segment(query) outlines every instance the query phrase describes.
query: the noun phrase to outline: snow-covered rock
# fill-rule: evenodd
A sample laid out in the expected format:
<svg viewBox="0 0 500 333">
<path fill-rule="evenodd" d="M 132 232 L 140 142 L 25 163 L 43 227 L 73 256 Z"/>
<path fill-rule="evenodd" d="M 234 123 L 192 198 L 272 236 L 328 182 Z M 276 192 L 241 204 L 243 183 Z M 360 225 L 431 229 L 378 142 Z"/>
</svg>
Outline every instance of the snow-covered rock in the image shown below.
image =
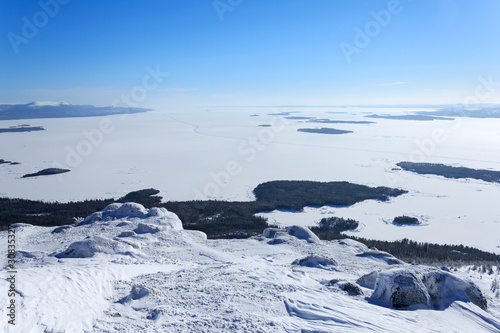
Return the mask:
<svg viewBox="0 0 500 333">
<path fill-rule="evenodd" d="M 155 233 L 167 229 L 167 227 L 160 225 L 155 225 L 144 223 L 139 223 L 136 229 L 134 229 L 134 232 L 138 234 L 149 233 Z"/>
<path fill-rule="evenodd" d="M 134 248 L 130 245 L 126 243 L 113 240 L 106 237 L 97 235 L 83 240 L 72 243 L 66 250 L 56 255 L 59 258 L 86 258 L 93 257 L 97 253 L 103 253 L 113 255 L 119 254 L 126 255 L 133 255 L 135 252 Z"/>
<path fill-rule="evenodd" d="M 404 264 L 404 262 L 398 259 L 392 255 L 386 252 L 373 249 L 371 249 L 359 254 L 357 254 L 357 256 L 362 257 L 367 257 L 372 258 L 376 260 L 380 260 L 385 262 L 390 265 L 397 265 Z"/>
<path fill-rule="evenodd" d="M 163 227 L 158 227 L 156 231 L 163 230 L 170 228 L 176 230 L 181 230 L 183 229 L 181 220 L 173 213 L 162 207 L 161 208 L 155 207 L 148 209 L 137 203 L 130 202 L 128 203 L 113 203 L 104 208 L 102 211 L 96 212 L 90 215 L 82 221 L 76 224 L 79 226 L 91 224 L 97 222 L 104 222 L 127 218 L 128 219 L 146 219 L 150 222 L 154 222 L 154 224 L 160 225 Z M 128 222 L 123 221 L 117 226 L 125 226 Z M 147 232 L 154 232 L 152 231 L 144 231 Z"/>
<path fill-rule="evenodd" d="M 317 267 L 322 268 L 330 266 L 334 266 L 338 264 L 336 262 L 334 259 L 321 256 L 314 255 L 310 255 L 306 257 L 301 259 L 297 259 L 291 263 L 293 264 L 291 265 L 297 265 L 309 267 Z"/>
<path fill-rule="evenodd" d="M 359 278 L 358 278 L 356 282 L 360 285 L 366 288 L 373 289 L 374 289 L 377 281 L 378 273 L 380 272 L 375 271 L 364 275 Z"/>
<path fill-rule="evenodd" d="M 265 238 L 269 238 L 272 239 L 270 243 L 273 244 L 278 244 L 285 243 L 290 240 L 290 236 L 296 239 L 305 240 L 310 243 L 317 243 L 321 240 L 309 229 L 305 227 L 301 226 L 294 225 L 286 228 L 287 229 L 271 228 L 265 228 L 261 236 Z"/>
<path fill-rule="evenodd" d="M 347 293 L 347 294 L 355 296 L 363 296 L 364 294 L 360 286 L 353 282 L 333 280 L 328 283 L 329 286 L 332 286 Z"/>
<path fill-rule="evenodd" d="M 375 273 L 377 278 L 371 300 L 383 306 L 398 308 L 414 308 L 422 307 L 442 310 L 448 307 L 455 301 L 471 302 L 484 310 L 487 308 L 487 301 L 479 288 L 473 283 L 457 277 L 450 273 L 440 269 L 409 266 L 387 270 Z M 362 285 L 369 286 L 374 273 L 363 277 L 358 281 Z"/>
<path fill-rule="evenodd" d="M 295 237 L 299 239 L 305 240 L 310 243 L 315 243 L 320 241 L 320 240 L 311 230 L 307 228 L 302 226 L 295 225 L 286 228 L 286 232 L 290 235 Z"/>
<path fill-rule="evenodd" d="M 128 303 L 132 301 L 133 300 L 137 300 L 148 296 L 152 294 L 157 294 L 158 292 L 148 287 L 141 285 L 134 285 L 128 295 L 120 300 L 119 303 Z"/>
<path fill-rule="evenodd" d="M 277 232 L 283 231 L 282 229 L 276 228 L 267 228 L 263 230 L 262 237 L 269 238 L 274 238 Z"/>
<path fill-rule="evenodd" d="M 378 273 L 378 276 L 374 292 L 370 299 L 380 302 L 378 303 L 388 307 L 401 308 L 407 308 L 411 306 L 420 306 L 426 308 L 430 308 L 430 297 L 424 284 L 413 272 L 406 268 L 400 268 L 402 269 L 389 270 Z"/>
<path fill-rule="evenodd" d="M 480 289 L 472 282 L 461 279 L 448 272 L 443 270 L 433 269 L 422 274 L 422 280 L 428 291 L 432 301 L 433 308 L 441 310 L 446 308 L 452 304 L 456 300 L 467 302 L 469 301 L 486 311 L 487 307 L 487 301 Z"/>
</svg>

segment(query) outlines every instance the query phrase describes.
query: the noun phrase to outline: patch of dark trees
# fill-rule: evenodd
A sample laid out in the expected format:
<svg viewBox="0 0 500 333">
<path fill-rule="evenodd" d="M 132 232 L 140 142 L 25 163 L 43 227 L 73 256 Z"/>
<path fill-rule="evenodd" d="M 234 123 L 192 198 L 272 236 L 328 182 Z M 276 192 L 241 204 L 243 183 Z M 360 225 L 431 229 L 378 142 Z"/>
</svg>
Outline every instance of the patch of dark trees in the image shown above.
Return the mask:
<svg viewBox="0 0 500 333">
<path fill-rule="evenodd" d="M 43 176 L 59 174 L 69 172 L 71 171 L 69 169 L 51 168 L 46 168 L 48 169 L 44 169 L 35 173 L 27 174 L 26 174 L 21 178 L 27 178 L 32 177 Z"/>
<path fill-rule="evenodd" d="M 300 132 L 313 133 L 326 134 L 335 135 L 344 134 L 353 133 L 353 131 L 346 130 L 342 130 L 330 128 L 321 128 L 317 129 L 307 128 L 301 128 L 296 130 Z"/>
<path fill-rule="evenodd" d="M 393 223 L 397 225 L 419 225 L 420 223 L 420 222 L 417 217 L 412 217 L 404 215 L 400 216 L 398 216 L 394 218 Z"/>
<path fill-rule="evenodd" d="M 154 195 L 160 192 L 158 190 L 148 189 L 129 193 L 129 194 L 117 200 L 111 199 L 98 199 L 64 203 L 54 202 L 48 202 L 20 199 L 0 198 L 0 225 L 3 230 L 9 225 L 16 223 L 26 223 L 41 226 L 57 226 L 73 224 L 76 217 L 85 217 L 95 212 L 103 209 L 110 204 L 114 202 L 127 202 L 132 201 L 140 203 L 147 207 L 159 206 L 162 198 Z"/>
<path fill-rule="evenodd" d="M 329 217 L 321 219 L 318 226 L 310 227 L 310 230 L 314 232 L 320 239 L 325 240 L 341 239 L 342 237 L 341 232 L 349 230 L 354 230 L 359 226 L 359 222 L 353 219 L 346 219 L 338 217 Z"/>
<path fill-rule="evenodd" d="M 155 207 L 164 207 L 177 214 L 182 221 L 185 229 L 200 230 L 206 232 L 209 238 L 244 238 L 262 233 L 263 229 L 269 227 L 266 219 L 254 216 L 254 214 L 279 209 L 300 210 L 306 206 L 322 206 L 328 204 L 335 206 L 347 206 L 366 199 L 374 199 L 384 201 L 407 192 L 403 190 L 384 187 L 370 187 L 344 182 L 275 181 L 261 184 L 254 190 L 257 199 L 251 202 L 205 201 L 200 200 L 162 203 L 162 197 L 157 195 L 160 191 L 153 189 L 148 189 L 132 192 L 119 199 L 98 199 L 64 203 L 35 201 L 31 200 L 0 198 L 0 226 L 4 229 L 11 223 L 25 223 L 42 226 L 57 226 L 73 224 L 75 217 L 85 217 L 96 211 L 100 211 L 113 202 L 137 202 L 148 208 Z M 500 262 L 500 256 L 492 253 L 461 245 L 443 245 L 410 241 L 406 239 L 394 242 L 373 240 L 345 235 L 343 231 L 356 229 L 359 223 L 354 220 L 334 217 L 323 219 L 321 225 L 310 229 L 322 239 L 339 239 L 350 238 L 389 253 L 402 260 L 412 263 L 440 265 L 465 265 L 470 264 L 486 266 Z"/>
<path fill-rule="evenodd" d="M 245 234 L 249 236 L 261 234 L 264 228 L 268 227 L 266 219 L 256 216 L 257 213 L 281 210 L 301 211 L 305 206 L 314 206 L 319 207 L 327 205 L 334 206 L 349 206 L 361 201 L 369 199 L 386 201 L 390 198 L 404 194 L 404 190 L 385 187 L 372 187 L 346 182 L 283 181 L 271 181 L 259 185 L 254 189 L 255 201 L 248 202 L 206 201 L 166 202 L 162 206 L 177 214 L 182 221 L 186 229 L 194 229 L 204 231 L 210 239 L 233 234 L 238 235 Z"/>
<path fill-rule="evenodd" d="M 15 162 L 9 161 L 2 159 L 0 159 L 0 165 L 3 164 L 17 165 L 21 163 L 18 162 Z"/>
<path fill-rule="evenodd" d="M 500 265 L 500 255 L 480 250 L 476 248 L 460 245 L 437 244 L 424 242 L 417 242 L 406 239 L 395 241 L 385 241 L 375 240 L 351 236 L 347 237 L 360 242 L 366 245 L 370 248 L 376 248 L 379 250 L 387 252 L 400 259 L 406 262 L 414 264 L 421 264 L 437 266 L 455 266 L 483 264 L 496 265 Z"/>
<path fill-rule="evenodd" d="M 372 187 L 344 182 L 284 181 L 273 181 L 258 185 L 254 190 L 256 200 L 248 202 L 236 202 L 209 200 L 175 201 L 162 203 L 157 190 L 149 189 L 130 193 L 115 202 L 122 202 L 133 201 L 141 204 L 148 208 L 155 207 L 163 207 L 178 215 L 186 229 L 200 230 L 206 233 L 209 238 L 233 237 L 238 238 L 261 234 L 264 229 L 268 227 L 267 220 L 254 214 L 276 210 L 288 210 L 299 211 L 308 206 L 348 206 L 367 199 L 386 201 L 390 198 L 404 194 L 404 190 L 385 187 Z M 75 217 L 85 217 L 96 211 L 100 211 L 115 200 L 111 199 L 99 200 L 87 200 L 82 202 L 54 203 L 16 199 L 0 199 L 0 223 L 4 226 L 14 223 L 27 223 L 37 225 L 51 226 L 72 224 Z"/>
<path fill-rule="evenodd" d="M 16 126 L 8 128 L 0 128 L 0 133 L 19 132 L 26 132 L 37 131 L 41 131 L 45 130 L 45 128 L 40 126 L 26 126 L 22 125 L 20 126 Z"/>
<path fill-rule="evenodd" d="M 352 121 L 340 120 L 320 119 L 312 119 L 307 122 L 316 123 L 320 123 L 339 124 L 373 124 L 376 122 L 368 121 Z"/>
<path fill-rule="evenodd" d="M 479 169 L 475 169 L 464 167 L 456 167 L 442 164 L 428 163 L 422 163 L 406 162 L 407 161 L 398 163 L 396 164 L 404 170 L 421 174 L 430 174 L 442 176 L 446 178 L 460 179 L 461 178 L 471 178 L 491 182 L 500 182 L 500 171 L 496 171 Z"/>
<path fill-rule="evenodd" d="M 354 220 L 335 217 L 327 218 L 328 223 L 324 224 L 322 219 L 319 225 L 310 228 L 320 239 L 325 240 L 345 239 L 348 238 L 363 243 L 368 247 L 387 252 L 399 259 L 412 264 L 421 264 L 437 266 L 485 265 L 489 267 L 500 264 L 500 255 L 462 245 L 445 245 L 423 242 L 418 242 L 407 239 L 392 241 L 385 241 L 362 238 L 343 234 L 343 231 L 356 229 L 359 223 Z"/>
</svg>

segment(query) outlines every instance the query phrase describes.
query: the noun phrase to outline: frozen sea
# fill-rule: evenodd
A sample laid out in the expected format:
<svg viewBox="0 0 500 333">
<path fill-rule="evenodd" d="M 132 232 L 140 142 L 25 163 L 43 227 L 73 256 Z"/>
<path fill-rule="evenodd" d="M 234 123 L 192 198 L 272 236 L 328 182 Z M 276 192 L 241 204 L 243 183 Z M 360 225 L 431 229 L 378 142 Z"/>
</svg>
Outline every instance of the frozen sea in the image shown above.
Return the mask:
<svg viewBox="0 0 500 333">
<path fill-rule="evenodd" d="M 22 163 L 18 165 L 0 164 L 0 196 L 63 202 L 93 198 L 120 197 L 133 190 L 156 187 L 165 200 L 217 199 L 246 201 L 254 199 L 252 191 L 259 183 L 274 180 L 346 181 L 372 186 L 385 186 L 403 188 L 409 193 L 386 202 L 366 201 L 350 207 L 308 207 L 302 212 L 269 212 L 260 214 L 279 225 L 315 225 L 322 217 L 333 216 L 358 219 L 361 225 L 354 233 L 358 236 L 387 240 L 406 238 L 418 241 L 467 245 L 500 253 L 500 185 L 472 179 L 448 179 L 438 176 L 413 174 L 399 170 L 395 164 L 401 161 L 428 162 L 500 171 L 500 119 L 457 118 L 453 120 L 418 121 L 366 118 L 370 114 L 406 114 L 427 109 L 336 107 L 288 107 L 284 108 L 214 107 L 196 109 L 158 110 L 145 113 L 102 117 L 0 121 L 1 128 L 23 124 L 45 127 L 46 131 L 0 134 L 0 159 Z M 71 172 L 59 175 L 24 179 L 22 175 L 50 167 L 68 168 Z M 398 227 L 390 223 L 394 217 L 403 214 L 417 217 L 423 222 L 421 226 Z M 354 133 L 335 135 L 298 132 L 298 128 L 323 128 L 348 130 Z M 297 117 L 350 121 L 374 121 L 370 124 L 340 123 L 313 123 Z"/>
</svg>

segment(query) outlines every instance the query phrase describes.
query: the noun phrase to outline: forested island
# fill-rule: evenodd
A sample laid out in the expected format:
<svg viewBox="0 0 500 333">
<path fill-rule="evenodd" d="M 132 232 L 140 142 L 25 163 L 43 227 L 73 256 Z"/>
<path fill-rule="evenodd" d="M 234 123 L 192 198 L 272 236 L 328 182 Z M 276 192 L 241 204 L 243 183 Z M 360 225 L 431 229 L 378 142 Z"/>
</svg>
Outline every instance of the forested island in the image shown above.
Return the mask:
<svg viewBox="0 0 500 333">
<path fill-rule="evenodd" d="M 186 229 L 194 229 L 206 232 L 210 238 L 231 237 L 238 235 L 244 237 L 259 234 L 268 226 L 266 219 L 253 215 L 258 213 L 272 211 L 277 209 L 299 211 L 308 206 L 349 206 L 361 201 L 370 199 L 384 201 L 406 193 L 406 190 L 384 187 L 372 187 L 346 182 L 283 181 L 271 181 L 259 185 L 253 190 L 257 200 L 248 202 L 204 200 L 162 202 L 162 198 L 156 195 L 160 192 L 154 189 L 143 190 L 131 193 L 119 199 L 88 200 L 81 202 L 59 203 L 50 203 L 29 200 L 0 198 L 0 222 L 2 226 L 14 223 L 25 223 L 49 226 L 72 224 L 75 217 L 85 217 L 96 211 L 101 210 L 111 203 L 116 202 L 137 202 L 148 208 L 155 207 L 164 207 L 178 215 Z"/>
<path fill-rule="evenodd" d="M 21 178 L 28 178 L 32 177 L 43 176 L 59 174 L 69 172 L 71 171 L 69 169 L 51 168 L 46 168 L 48 169 L 44 169 L 35 173 L 27 174 L 26 174 Z"/>
<path fill-rule="evenodd" d="M 456 167 L 442 164 L 428 163 L 400 162 L 396 164 L 404 170 L 421 174 L 430 174 L 442 176 L 446 178 L 458 179 L 467 178 L 482 180 L 488 182 L 493 182 L 497 183 L 500 182 L 500 171 L 496 171 L 480 169 L 475 169 L 464 167 Z"/>
<path fill-rule="evenodd" d="M 2 164 L 6 164 L 15 165 L 20 164 L 19 162 L 15 162 L 2 159 L 0 159 L 0 165 Z"/>
<path fill-rule="evenodd" d="M 368 121 L 354 121 L 340 120 L 320 119 L 312 119 L 307 122 L 315 123 L 319 123 L 338 124 L 373 124 L 376 122 Z"/>
<path fill-rule="evenodd" d="M 4 133 L 23 132 L 40 131 L 44 131 L 45 129 L 44 127 L 40 126 L 33 126 L 25 125 L 22 125 L 18 126 L 14 126 L 7 128 L 0 128 L 0 133 Z"/>
<path fill-rule="evenodd" d="M 239 202 L 204 200 L 162 202 L 162 197 L 158 196 L 159 190 L 149 189 L 132 192 L 118 199 L 84 200 L 86 201 L 64 203 L 35 201 L 19 199 L 0 198 L 0 226 L 5 229 L 9 224 L 22 223 L 44 226 L 72 225 L 77 217 L 85 217 L 104 208 L 114 202 L 138 202 L 147 208 L 156 207 L 164 207 L 178 215 L 185 229 L 200 230 L 206 233 L 209 238 L 245 238 L 261 234 L 269 226 L 265 218 L 255 216 L 256 213 L 282 209 L 297 211 L 307 206 L 348 206 L 360 201 L 371 199 L 385 201 L 406 193 L 404 190 L 385 187 L 372 187 L 344 182 L 284 181 L 272 181 L 258 185 L 254 191 L 257 200 L 248 202 Z M 360 225 L 358 221 L 336 217 L 324 218 L 319 225 L 311 228 L 321 239 L 328 240 L 350 238 L 392 254 L 401 259 L 420 263 L 441 264 L 453 262 L 458 265 L 479 263 L 487 266 L 500 261 L 499 255 L 460 245 L 444 245 L 414 242 L 406 239 L 392 242 L 373 240 L 344 235 L 343 231 L 356 229 Z"/>
<path fill-rule="evenodd" d="M 321 128 L 317 129 L 307 128 L 301 128 L 296 131 L 310 133 L 312 133 L 326 134 L 335 135 L 342 134 L 353 133 L 353 131 L 346 130 L 342 130 L 330 128 Z"/>
</svg>

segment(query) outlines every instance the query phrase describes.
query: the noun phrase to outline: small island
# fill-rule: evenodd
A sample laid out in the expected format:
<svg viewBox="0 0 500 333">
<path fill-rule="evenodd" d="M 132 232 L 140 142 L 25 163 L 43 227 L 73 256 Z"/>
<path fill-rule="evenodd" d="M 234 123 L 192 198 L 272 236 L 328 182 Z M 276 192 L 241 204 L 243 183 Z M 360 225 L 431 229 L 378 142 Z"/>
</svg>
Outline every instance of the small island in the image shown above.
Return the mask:
<svg viewBox="0 0 500 333">
<path fill-rule="evenodd" d="M 422 114 L 399 115 L 385 115 L 387 114 L 382 115 L 372 114 L 373 115 L 368 115 L 364 117 L 373 118 L 383 119 L 396 120 L 401 120 L 420 121 L 424 121 L 445 120 L 454 120 L 454 118 L 447 117 L 441 116 L 433 116 Z"/>
<path fill-rule="evenodd" d="M 51 168 L 47 168 L 35 173 L 29 174 L 24 175 L 22 178 L 26 178 L 33 177 L 51 175 L 65 173 L 70 171 L 69 169 Z"/>
<path fill-rule="evenodd" d="M 428 163 L 400 162 L 396 164 L 404 170 L 421 174 L 430 174 L 442 176 L 446 178 L 460 179 L 465 178 L 470 178 L 489 182 L 500 183 L 500 171 L 496 171 L 480 169 L 475 169 L 464 167 L 456 167 L 442 164 Z"/>
<path fill-rule="evenodd" d="M 45 130 L 45 128 L 41 126 L 40 126 L 21 125 L 17 126 L 12 126 L 8 128 L 0 128 L 0 133 L 4 133 L 21 132 L 43 131 Z"/>
<path fill-rule="evenodd" d="M 18 162 L 9 161 L 2 159 L 0 159 L 0 165 L 3 164 L 17 165 L 21 163 Z"/>
<path fill-rule="evenodd" d="M 346 130 L 342 130 L 330 128 L 319 128 L 314 129 L 308 128 L 301 128 L 296 131 L 310 133 L 312 133 L 326 134 L 335 135 L 344 134 L 353 133 L 353 131 Z"/>
<path fill-rule="evenodd" d="M 403 216 L 398 216 L 394 218 L 393 223 L 394 224 L 401 226 L 402 225 L 420 225 L 420 221 L 415 217 L 405 216 L 407 215 L 401 215 Z"/>
<path fill-rule="evenodd" d="M 312 119 L 307 122 L 316 123 L 320 123 L 339 124 L 373 124 L 376 122 L 368 121 L 353 121 L 341 120 L 321 119 Z"/>
</svg>

